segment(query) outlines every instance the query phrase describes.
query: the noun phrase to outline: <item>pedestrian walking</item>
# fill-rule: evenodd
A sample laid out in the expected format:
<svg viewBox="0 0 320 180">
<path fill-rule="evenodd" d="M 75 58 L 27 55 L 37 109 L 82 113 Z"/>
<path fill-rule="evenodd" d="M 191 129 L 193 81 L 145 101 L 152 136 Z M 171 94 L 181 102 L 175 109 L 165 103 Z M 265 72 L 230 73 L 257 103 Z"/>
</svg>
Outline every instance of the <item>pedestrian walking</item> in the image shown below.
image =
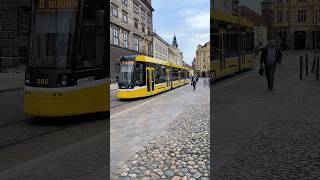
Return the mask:
<svg viewBox="0 0 320 180">
<path fill-rule="evenodd" d="M 259 72 L 265 72 L 268 88 L 271 91 L 273 91 L 274 77 L 276 69 L 277 66 L 281 65 L 282 58 L 282 54 L 280 49 L 276 47 L 275 46 L 275 42 L 274 40 L 270 40 L 269 44 L 264 48 L 263 48 L 260 59 L 260 68 Z"/>
<path fill-rule="evenodd" d="M 197 80 L 196 82 L 196 77 L 193 76 L 191 80 L 191 83 L 195 91 L 196 88 L 196 86 Z"/>
</svg>

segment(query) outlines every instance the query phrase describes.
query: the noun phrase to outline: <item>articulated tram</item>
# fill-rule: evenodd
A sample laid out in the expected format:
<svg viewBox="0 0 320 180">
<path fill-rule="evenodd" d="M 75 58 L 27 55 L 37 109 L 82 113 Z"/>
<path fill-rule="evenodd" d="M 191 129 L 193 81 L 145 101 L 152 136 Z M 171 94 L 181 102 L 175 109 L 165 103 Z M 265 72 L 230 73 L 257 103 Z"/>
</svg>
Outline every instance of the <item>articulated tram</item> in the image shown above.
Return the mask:
<svg viewBox="0 0 320 180">
<path fill-rule="evenodd" d="M 254 26 L 252 22 L 243 17 L 235 16 L 213 9 L 211 12 L 211 18 L 213 23 L 211 25 L 211 66 L 210 73 L 211 79 L 218 79 L 241 71 L 250 69 L 253 67 L 254 59 L 253 55 L 254 39 L 254 32 L 253 30 Z"/>
<path fill-rule="evenodd" d="M 128 56 L 121 57 L 120 62 L 120 69 L 119 88 L 117 93 L 117 97 L 121 99 L 130 99 L 144 97 L 154 95 L 189 83 L 189 68 L 170 63 L 169 62 L 141 55 Z"/>
<path fill-rule="evenodd" d="M 26 113 L 38 116 L 67 116 L 97 112 L 109 111 L 109 85 L 108 81 L 109 73 L 109 59 L 106 55 L 106 38 L 105 17 L 106 1 L 98 0 L 32 0 L 32 10 L 29 58 L 25 75 L 25 86 L 24 109 Z"/>
</svg>

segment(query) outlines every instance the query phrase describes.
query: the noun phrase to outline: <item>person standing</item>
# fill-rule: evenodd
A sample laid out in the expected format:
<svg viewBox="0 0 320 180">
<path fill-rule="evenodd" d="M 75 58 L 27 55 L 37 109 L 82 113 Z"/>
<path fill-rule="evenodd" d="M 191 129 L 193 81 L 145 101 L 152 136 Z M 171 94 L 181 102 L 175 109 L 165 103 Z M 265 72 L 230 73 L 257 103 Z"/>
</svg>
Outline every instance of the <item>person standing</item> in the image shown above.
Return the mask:
<svg viewBox="0 0 320 180">
<path fill-rule="evenodd" d="M 271 91 L 273 91 L 274 77 L 276 69 L 277 66 L 281 65 L 282 57 L 282 55 L 281 50 L 275 47 L 275 42 L 274 40 L 270 40 L 269 44 L 264 48 L 263 47 L 260 59 L 260 69 L 264 69 L 266 77 L 268 88 Z"/>
</svg>

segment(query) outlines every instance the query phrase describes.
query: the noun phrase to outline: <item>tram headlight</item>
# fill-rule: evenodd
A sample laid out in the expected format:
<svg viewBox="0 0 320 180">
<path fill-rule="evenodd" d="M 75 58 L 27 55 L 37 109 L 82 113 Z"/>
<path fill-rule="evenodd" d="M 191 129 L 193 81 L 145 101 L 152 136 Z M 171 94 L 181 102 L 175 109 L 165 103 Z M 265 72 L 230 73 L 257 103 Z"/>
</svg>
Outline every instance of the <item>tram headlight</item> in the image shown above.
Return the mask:
<svg viewBox="0 0 320 180">
<path fill-rule="evenodd" d="M 25 82 L 26 84 L 30 84 L 30 74 L 26 73 L 25 76 Z"/>
<path fill-rule="evenodd" d="M 68 79 L 67 75 L 63 75 L 61 76 L 60 77 L 60 85 L 63 86 L 67 86 L 68 83 L 67 82 Z"/>
</svg>

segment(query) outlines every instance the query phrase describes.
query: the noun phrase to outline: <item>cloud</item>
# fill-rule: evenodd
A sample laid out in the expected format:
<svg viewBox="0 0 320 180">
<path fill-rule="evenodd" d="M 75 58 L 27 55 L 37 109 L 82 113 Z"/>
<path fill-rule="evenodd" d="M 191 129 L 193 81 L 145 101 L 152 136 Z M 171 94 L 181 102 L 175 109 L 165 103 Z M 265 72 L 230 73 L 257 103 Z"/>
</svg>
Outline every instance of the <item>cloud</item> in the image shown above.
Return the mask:
<svg viewBox="0 0 320 180">
<path fill-rule="evenodd" d="M 199 44 L 203 45 L 210 40 L 210 0 L 170 0 L 171 7 L 163 7 L 168 3 L 164 1 L 154 0 L 157 4 L 161 4 L 162 7 L 156 7 L 158 10 L 157 14 L 155 15 L 157 19 L 156 22 L 162 22 L 158 24 L 156 31 L 159 35 L 171 45 L 174 32 L 176 35 L 177 39 L 180 50 L 183 51 L 184 61 L 190 64 L 195 56 L 197 47 Z M 198 6 L 197 3 L 202 5 Z"/>
</svg>

